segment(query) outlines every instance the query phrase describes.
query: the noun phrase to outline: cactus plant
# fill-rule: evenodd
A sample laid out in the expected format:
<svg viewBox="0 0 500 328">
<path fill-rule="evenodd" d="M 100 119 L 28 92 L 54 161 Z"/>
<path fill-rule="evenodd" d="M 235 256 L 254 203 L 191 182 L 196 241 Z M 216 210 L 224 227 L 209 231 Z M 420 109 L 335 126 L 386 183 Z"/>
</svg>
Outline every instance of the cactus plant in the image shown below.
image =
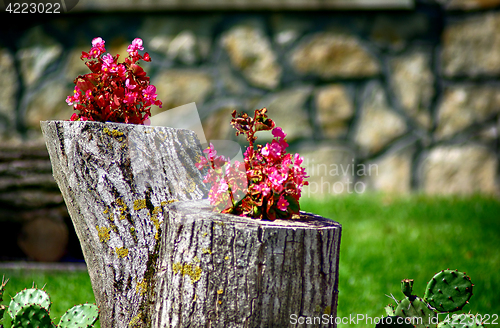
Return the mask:
<svg viewBox="0 0 500 328">
<path fill-rule="evenodd" d="M 12 328 L 28 328 L 32 327 L 45 328 L 55 328 L 92 327 L 97 320 L 99 312 L 98 307 L 94 304 L 85 304 L 77 305 L 68 310 L 61 318 L 59 325 L 55 326 L 50 317 L 49 311 L 51 303 L 49 295 L 42 289 L 34 288 L 30 288 L 17 293 L 12 299 L 8 307 L 7 311 L 12 320 Z M 6 283 L 3 278 L 0 288 L 0 302 L 1 302 Z M 3 313 L 6 307 L 0 305 L 0 328 L 2 328 Z"/>
<path fill-rule="evenodd" d="M 458 322 L 448 318 L 444 322 L 438 323 L 437 313 L 448 313 L 461 310 L 469 301 L 472 295 L 473 285 L 469 276 L 456 270 L 451 270 L 447 269 L 436 273 L 432 279 L 428 282 L 423 299 L 417 296 L 412 294 L 413 283 L 413 279 L 405 279 L 401 281 L 401 290 L 405 297 L 403 300 L 399 301 L 391 295 L 397 306 L 389 305 L 385 307 L 388 317 L 399 317 L 406 318 L 418 328 L 427 328 L 431 327 L 446 328 L 484 328 L 483 324 L 476 322 L 476 318 L 469 314 L 467 315 L 475 320 L 463 320 Z M 376 325 L 378 327 L 394 327 L 394 325 L 386 325 L 385 322 L 383 326 Z"/>
<path fill-rule="evenodd" d="M 424 297 L 425 300 L 438 311 L 443 312 L 452 312 L 460 310 L 467 304 L 472 295 L 473 285 L 469 277 L 464 273 L 458 272 L 458 270 L 443 270 L 437 273 L 429 282 Z"/>
</svg>

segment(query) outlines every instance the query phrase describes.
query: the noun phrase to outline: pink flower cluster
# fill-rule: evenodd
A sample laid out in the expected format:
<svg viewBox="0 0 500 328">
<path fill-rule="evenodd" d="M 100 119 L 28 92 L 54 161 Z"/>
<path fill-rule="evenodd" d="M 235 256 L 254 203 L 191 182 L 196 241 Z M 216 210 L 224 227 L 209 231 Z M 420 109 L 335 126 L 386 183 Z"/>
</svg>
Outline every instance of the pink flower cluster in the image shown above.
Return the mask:
<svg viewBox="0 0 500 328">
<path fill-rule="evenodd" d="M 89 52 L 82 52 L 81 58 L 92 72 L 75 78 L 74 94 L 67 97 L 66 102 L 80 113 L 71 115 L 71 121 L 83 120 L 140 124 L 144 124 L 150 115 L 151 106 L 155 105 L 161 108 L 162 102 L 156 99 L 157 95 L 155 86 L 151 85 L 145 71 L 136 63 L 140 60 L 151 61 L 149 54 L 140 55 L 138 51 L 144 49 L 142 40 L 137 38 L 128 46 L 127 51 L 129 55 L 122 63 L 118 63 L 119 55 L 113 56 L 105 53 L 105 41 L 99 37 L 92 40 L 92 47 Z"/>
<path fill-rule="evenodd" d="M 208 173 L 205 177 L 205 183 L 211 184 L 209 196 L 212 205 L 223 213 L 230 213 L 238 215 L 271 220 L 278 218 L 283 219 L 289 219 L 300 211 L 299 199 L 301 195 L 302 187 L 308 184 L 305 169 L 301 166 L 303 159 L 298 154 L 292 155 L 286 152 L 288 145 L 285 139 L 286 135 L 280 127 L 275 127 L 275 123 L 265 115 L 268 109 L 264 108 L 256 111 L 253 118 L 244 113 L 237 115 L 235 110 L 231 123 L 236 130 L 236 135 L 245 134 L 249 144 L 244 154 L 244 163 L 237 162 L 233 165 L 222 156 L 218 156 L 212 144 L 204 152 L 209 158 L 203 157 L 197 165 L 198 169 L 202 170 L 208 166 Z M 274 140 L 264 146 L 260 145 L 254 146 L 256 131 L 272 130 Z"/>
</svg>

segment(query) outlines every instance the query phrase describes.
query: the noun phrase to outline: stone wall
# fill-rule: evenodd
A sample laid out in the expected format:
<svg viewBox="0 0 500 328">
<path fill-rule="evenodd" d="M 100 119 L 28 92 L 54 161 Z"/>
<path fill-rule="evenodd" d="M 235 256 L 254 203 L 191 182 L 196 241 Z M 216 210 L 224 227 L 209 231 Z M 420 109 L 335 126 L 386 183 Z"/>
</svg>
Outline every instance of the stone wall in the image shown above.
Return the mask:
<svg viewBox="0 0 500 328">
<path fill-rule="evenodd" d="M 110 1 L 81 2 L 72 13 L 56 16 L 44 16 L 18 25 L 4 25 L 0 38 L 0 143 L 22 147 L 23 143 L 41 141 L 39 120 L 69 119 L 73 111 L 65 102 L 66 96 L 72 93 L 73 80 L 88 69 L 79 58 L 82 51 L 89 51 L 92 38 L 99 36 L 105 38 L 108 52 L 126 54 L 126 46 L 136 37 L 141 37 L 153 60 L 145 67 L 166 109 L 196 101 L 207 138 L 237 140 L 229 124 L 231 110 L 252 112 L 256 108 L 267 107 L 271 117 L 286 131 L 293 150 L 305 156 L 311 183 L 305 194 L 309 197 L 373 190 L 397 193 L 416 191 L 431 193 L 499 193 L 500 63 L 500 0 L 405 1 L 399 8 L 374 7 L 373 2 L 357 1 L 359 7 L 347 8 L 345 0 L 343 10 L 316 10 L 300 11 L 300 0 L 297 7 L 277 6 L 271 11 L 255 11 L 205 10 L 182 10 L 197 1 L 164 1 L 152 2 L 136 13 L 138 2 L 130 2 L 124 7 L 117 7 Z M 168 3 L 176 3 L 178 11 L 168 11 Z"/>
</svg>

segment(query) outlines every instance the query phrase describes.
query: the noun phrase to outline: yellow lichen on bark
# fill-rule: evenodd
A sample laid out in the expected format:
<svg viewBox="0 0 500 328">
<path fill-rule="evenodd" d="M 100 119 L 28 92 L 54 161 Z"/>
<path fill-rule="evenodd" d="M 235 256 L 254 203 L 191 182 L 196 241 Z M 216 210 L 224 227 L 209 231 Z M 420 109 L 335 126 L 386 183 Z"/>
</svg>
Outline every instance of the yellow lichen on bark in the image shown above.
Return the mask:
<svg viewBox="0 0 500 328">
<path fill-rule="evenodd" d="M 180 201 L 176 199 L 172 199 L 174 200 L 164 201 L 161 202 L 161 206 L 165 206 L 172 203 Z"/>
<path fill-rule="evenodd" d="M 104 128 L 103 131 L 106 134 L 115 138 L 119 141 L 123 141 L 124 139 L 124 133 L 119 131 L 115 129 Z"/>
<path fill-rule="evenodd" d="M 147 283 L 145 279 L 141 279 L 143 280 L 138 281 L 136 287 L 136 292 L 142 296 L 147 292 Z"/>
<path fill-rule="evenodd" d="M 115 201 L 115 202 L 118 206 L 118 209 L 122 215 L 126 212 L 128 208 L 126 204 L 125 204 L 121 198 L 117 198 Z"/>
<path fill-rule="evenodd" d="M 134 203 L 134 210 L 138 210 L 145 209 L 146 207 L 146 200 L 144 199 L 138 199 L 140 200 L 135 200 Z"/>
<path fill-rule="evenodd" d="M 195 266 L 191 264 L 187 263 L 181 264 L 183 263 L 175 262 L 172 267 L 173 272 L 177 275 L 179 273 L 183 276 L 187 275 L 191 278 L 191 282 L 194 283 L 198 281 L 201 277 L 202 270 L 200 266 Z"/>
<path fill-rule="evenodd" d="M 128 249 L 123 247 L 120 247 L 115 250 L 117 255 L 119 258 L 123 258 L 127 256 L 128 256 L 129 251 Z"/>
<path fill-rule="evenodd" d="M 162 214 L 162 208 L 158 206 L 156 207 L 154 207 L 151 217 L 152 218 L 150 218 L 154 225 L 156 229 L 155 239 L 158 240 L 159 240 L 160 221 L 158 218 L 158 216 L 161 212 Z"/>
<path fill-rule="evenodd" d="M 196 183 L 193 181 L 189 181 L 189 185 L 187 186 L 186 191 L 190 193 L 195 191 L 196 189 Z"/>
<path fill-rule="evenodd" d="M 109 241 L 110 237 L 110 233 L 109 235 L 110 229 L 106 227 L 102 227 L 96 226 L 97 232 L 98 230 L 98 235 L 100 242 L 105 242 Z"/>
</svg>

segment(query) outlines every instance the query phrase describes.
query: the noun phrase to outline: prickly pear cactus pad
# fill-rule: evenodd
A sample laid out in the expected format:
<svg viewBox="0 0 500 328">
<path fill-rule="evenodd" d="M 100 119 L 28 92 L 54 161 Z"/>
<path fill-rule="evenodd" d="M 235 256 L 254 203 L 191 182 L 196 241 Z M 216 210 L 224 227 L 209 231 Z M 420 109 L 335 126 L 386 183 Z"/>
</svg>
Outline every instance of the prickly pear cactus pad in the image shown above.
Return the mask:
<svg viewBox="0 0 500 328">
<path fill-rule="evenodd" d="M 61 318 L 58 328 L 83 327 L 92 327 L 96 321 L 98 316 L 98 307 L 93 304 L 80 304 L 82 305 L 77 305 L 67 311 Z"/>
<path fill-rule="evenodd" d="M 28 328 L 35 327 L 46 328 L 50 328 L 55 327 L 52 322 L 49 315 L 47 309 L 43 307 L 38 304 L 31 304 L 20 309 L 15 316 L 12 321 L 12 328 Z"/>
<path fill-rule="evenodd" d="M 25 307 L 29 305 L 39 305 L 47 310 L 47 313 L 50 309 L 51 304 L 49 295 L 44 291 L 40 289 L 34 288 L 30 289 L 25 289 L 17 293 L 12 299 L 9 305 L 8 312 L 12 319 L 14 318 L 21 308 Z"/>
<path fill-rule="evenodd" d="M 430 309 L 424 301 L 418 297 L 415 296 L 411 297 L 405 297 L 398 305 L 395 312 L 395 315 L 405 318 L 416 318 L 412 321 L 416 328 L 424 328 L 435 327 L 438 320 L 437 317 L 437 313 Z"/>
<path fill-rule="evenodd" d="M 428 283 L 424 297 L 427 302 L 439 312 L 451 312 L 461 310 L 468 302 L 472 294 L 473 285 L 469 277 L 464 273 L 458 272 L 458 270 L 443 270 L 437 273 Z"/>
</svg>

